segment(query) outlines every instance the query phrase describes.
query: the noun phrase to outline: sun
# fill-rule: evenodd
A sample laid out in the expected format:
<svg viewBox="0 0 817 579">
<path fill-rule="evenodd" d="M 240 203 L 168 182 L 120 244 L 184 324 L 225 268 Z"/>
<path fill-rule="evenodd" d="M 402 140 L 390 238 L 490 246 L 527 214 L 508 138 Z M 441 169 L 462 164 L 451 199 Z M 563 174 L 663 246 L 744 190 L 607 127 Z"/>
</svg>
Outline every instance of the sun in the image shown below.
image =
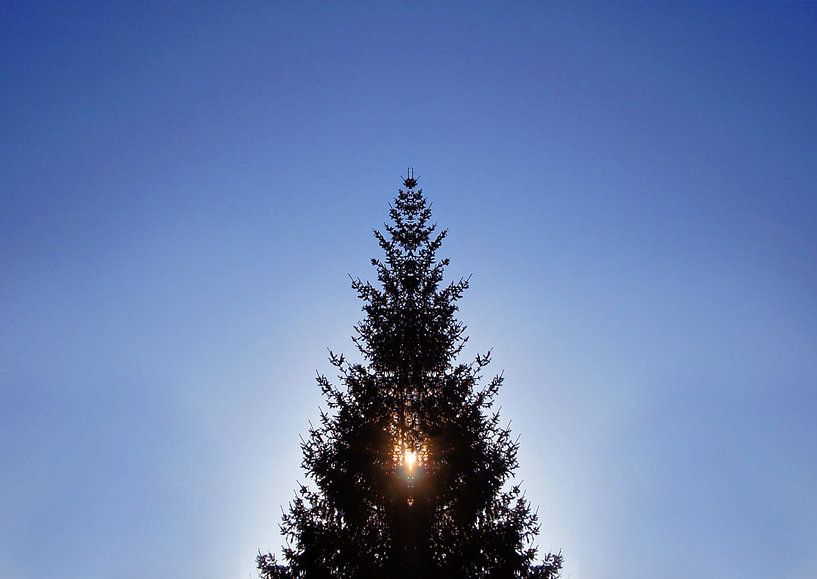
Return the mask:
<svg viewBox="0 0 817 579">
<path fill-rule="evenodd" d="M 414 450 L 406 449 L 404 453 L 404 463 L 409 470 L 412 470 L 417 460 L 417 454 Z"/>
</svg>

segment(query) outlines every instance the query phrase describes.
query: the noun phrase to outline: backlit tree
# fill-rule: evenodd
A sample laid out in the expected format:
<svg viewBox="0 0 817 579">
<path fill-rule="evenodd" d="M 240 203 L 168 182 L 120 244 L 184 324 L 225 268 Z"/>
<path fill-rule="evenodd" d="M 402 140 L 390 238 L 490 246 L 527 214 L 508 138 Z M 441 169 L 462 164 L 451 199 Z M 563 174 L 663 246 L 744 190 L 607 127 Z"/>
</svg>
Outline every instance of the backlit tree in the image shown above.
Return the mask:
<svg viewBox="0 0 817 579">
<path fill-rule="evenodd" d="M 351 285 L 363 302 L 364 319 L 355 327 L 354 341 L 364 361 L 356 363 L 330 352 L 330 360 L 339 373 L 339 386 L 322 375 L 317 379 L 329 406 L 302 444 L 303 466 L 313 486 L 301 485 L 280 527 L 288 542 L 281 563 L 272 554 L 259 554 L 258 565 L 262 578 L 373 577 L 533 577 L 552 579 L 558 576 L 562 556 L 549 553 L 539 560 L 532 541 L 539 531 L 537 517 L 511 477 L 517 467 L 517 444 L 492 407 L 503 380 L 499 375 L 482 384 L 482 372 L 490 360 L 490 352 L 466 363 L 457 359 L 466 341 L 463 325 L 456 319 L 457 303 L 468 286 L 468 279 L 442 283 L 447 260 L 436 256 L 447 233 L 432 225 L 430 207 L 410 170 L 390 212 L 391 222 L 374 234 L 385 256 L 371 261 L 377 272 L 376 285 L 356 279 Z"/>
</svg>

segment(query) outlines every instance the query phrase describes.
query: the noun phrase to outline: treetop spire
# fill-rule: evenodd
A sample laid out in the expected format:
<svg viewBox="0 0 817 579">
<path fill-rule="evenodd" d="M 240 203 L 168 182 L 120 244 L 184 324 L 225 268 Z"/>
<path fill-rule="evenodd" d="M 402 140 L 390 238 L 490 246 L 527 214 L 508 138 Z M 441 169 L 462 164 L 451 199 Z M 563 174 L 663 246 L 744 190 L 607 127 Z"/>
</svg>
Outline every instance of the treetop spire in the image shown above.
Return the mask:
<svg viewBox="0 0 817 579">
<path fill-rule="evenodd" d="M 409 189 L 413 189 L 417 185 L 418 181 L 414 176 L 414 172 L 413 167 L 408 167 L 406 176 L 403 180 L 403 185 Z"/>
</svg>

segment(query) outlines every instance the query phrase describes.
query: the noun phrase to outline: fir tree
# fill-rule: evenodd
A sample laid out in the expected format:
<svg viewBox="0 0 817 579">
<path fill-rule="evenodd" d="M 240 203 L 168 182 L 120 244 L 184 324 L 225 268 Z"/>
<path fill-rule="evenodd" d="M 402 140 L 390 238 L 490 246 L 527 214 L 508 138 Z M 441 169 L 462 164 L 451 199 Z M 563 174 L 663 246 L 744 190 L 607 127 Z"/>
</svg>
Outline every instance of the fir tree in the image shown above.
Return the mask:
<svg viewBox="0 0 817 579">
<path fill-rule="evenodd" d="M 365 362 L 352 363 L 330 351 L 330 360 L 339 372 L 340 388 L 321 375 L 317 379 L 329 406 L 302 445 L 304 468 L 315 488 L 301 485 L 280 527 L 289 545 L 283 550 L 284 565 L 271 554 L 258 555 L 258 567 L 263 578 L 374 577 L 533 577 L 552 579 L 559 575 L 561 555 L 548 553 L 538 565 L 532 540 L 539 532 L 537 517 L 511 477 L 516 469 L 518 445 L 491 406 L 503 381 L 501 374 L 480 387 L 482 372 L 490 360 L 490 352 L 466 364 L 456 360 L 466 341 L 463 325 L 455 317 L 458 302 L 469 283 L 464 279 L 443 285 L 443 274 L 449 260 L 436 257 L 447 231 L 437 232 L 426 200 L 410 170 L 390 212 L 391 223 L 374 234 L 386 256 L 371 261 L 377 271 L 378 285 L 355 279 L 351 285 L 363 302 L 364 319 L 356 327 L 354 341 Z"/>
</svg>

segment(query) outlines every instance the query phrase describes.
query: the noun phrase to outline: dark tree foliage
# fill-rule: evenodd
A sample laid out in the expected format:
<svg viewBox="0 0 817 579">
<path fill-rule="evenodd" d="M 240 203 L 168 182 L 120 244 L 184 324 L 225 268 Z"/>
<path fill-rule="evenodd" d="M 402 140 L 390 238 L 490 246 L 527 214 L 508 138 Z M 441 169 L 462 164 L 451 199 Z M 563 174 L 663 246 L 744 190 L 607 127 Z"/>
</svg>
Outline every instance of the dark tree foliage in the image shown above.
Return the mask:
<svg viewBox="0 0 817 579">
<path fill-rule="evenodd" d="M 281 525 L 289 545 L 283 550 L 284 565 L 271 554 L 258 555 L 258 568 L 263 579 L 343 577 L 528 577 L 551 579 L 558 577 L 562 560 L 560 554 L 548 554 L 538 562 L 532 541 L 539 531 L 537 516 L 511 478 L 517 466 L 518 445 L 491 407 L 503 379 L 499 375 L 480 387 L 481 372 L 490 361 L 490 352 L 467 364 L 456 361 L 466 341 L 464 327 L 455 317 L 457 302 L 469 285 L 464 279 L 443 286 L 443 274 L 449 260 L 436 257 L 447 231 L 436 232 L 429 206 L 410 171 L 390 211 L 391 223 L 374 233 L 386 257 L 371 260 L 377 271 L 378 285 L 355 279 L 352 285 L 364 303 L 365 318 L 356 327 L 355 341 L 365 363 L 352 363 L 330 352 L 330 361 L 339 370 L 340 388 L 321 375 L 317 379 L 329 406 L 302 445 L 303 466 L 316 488 L 301 485 Z"/>
</svg>

